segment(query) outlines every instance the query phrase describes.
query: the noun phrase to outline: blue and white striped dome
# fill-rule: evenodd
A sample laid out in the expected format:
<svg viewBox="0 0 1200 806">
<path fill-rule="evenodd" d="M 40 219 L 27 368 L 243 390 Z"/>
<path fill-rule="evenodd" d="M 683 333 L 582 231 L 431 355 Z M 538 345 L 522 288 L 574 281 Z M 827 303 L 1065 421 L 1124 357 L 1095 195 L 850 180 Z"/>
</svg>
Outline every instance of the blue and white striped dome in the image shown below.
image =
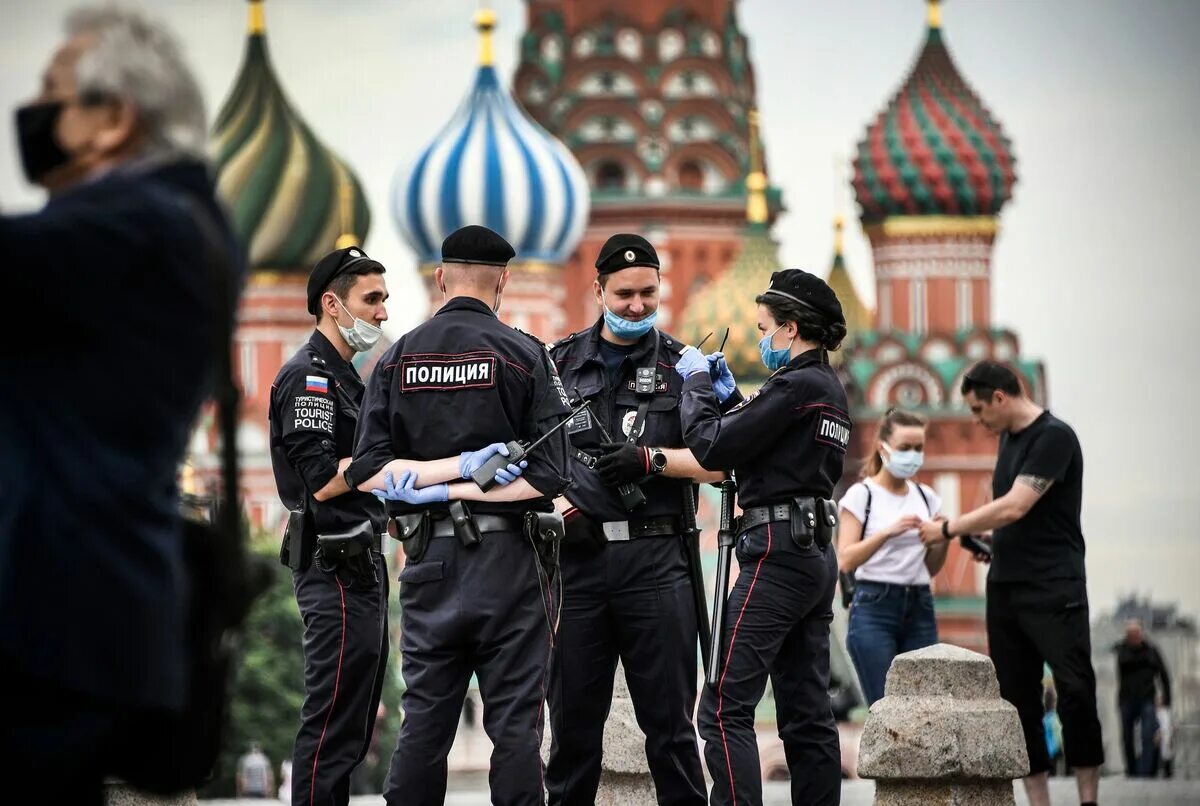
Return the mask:
<svg viewBox="0 0 1200 806">
<path fill-rule="evenodd" d="M 410 166 L 398 172 L 393 190 L 393 210 L 400 232 L 417 253 L 421 264 L 438 263 L 443 237 L 464 225 L 481 224 L 503 235 L 516 250 L 516 260 L 564 263 L 581 239 L 589 211 L 589 186 L 582 168 L 567 148 L 533 121 L 501 87 L 494 68 L 485 62 L 479 69 L 472 89 L 453 117 Z"/>
</svg>

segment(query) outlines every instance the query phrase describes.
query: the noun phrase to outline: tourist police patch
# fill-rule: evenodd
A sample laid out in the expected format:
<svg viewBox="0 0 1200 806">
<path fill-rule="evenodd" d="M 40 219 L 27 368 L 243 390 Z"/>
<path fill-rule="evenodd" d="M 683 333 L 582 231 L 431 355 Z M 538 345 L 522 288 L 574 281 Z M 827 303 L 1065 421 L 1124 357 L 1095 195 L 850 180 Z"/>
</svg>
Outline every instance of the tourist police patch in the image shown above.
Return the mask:
<svg viewBox="0 0 1200 806">
<path fill-rule="evenodd" d="M 400 369 L 400 388 L 402 392 L 439 391 L 453 391 L 476 388 L 490 388 L 495 386 L 496 356 L 489 352 L 475 352 L 458 355 L 416 355 L 403 357 Z"/>
<path fill-rule="evenodd" d="M 333 400 L 326 396 L 305 394 L 298 395 L 293 399 L 292 412 L 293 421 L 291 431 L 322 432 L 332 435 L 334 431 L 335 407 Z M 309 381 L 305 380 L 308 388 Z"/>
</svg>

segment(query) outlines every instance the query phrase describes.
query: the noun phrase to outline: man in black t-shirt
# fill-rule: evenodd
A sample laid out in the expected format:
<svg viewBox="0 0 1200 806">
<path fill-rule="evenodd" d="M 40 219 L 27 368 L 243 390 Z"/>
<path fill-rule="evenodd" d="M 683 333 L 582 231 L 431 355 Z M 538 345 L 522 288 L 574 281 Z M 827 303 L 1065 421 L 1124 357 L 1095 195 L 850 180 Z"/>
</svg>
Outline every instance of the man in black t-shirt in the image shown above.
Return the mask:
<svg viewBox="0 0 1200 806">
<path fill-rule="evenodd" d="M 993 553 L 987 588 L 987 624 L 989 644 L 1002 696 L 1017 708 L 1025 735 L 1031 770 L 1024 782 L 1031 806 L 1049 805 L 1047 771 L 1051 768 L 1042 727 L 1042 689 L 1043 663 L 1050 666 L 1058 695 L 1067 764 L 1076 772 L 1083 806 L 1096 802 L 1099 769 L 1104 757 L 1096 703 L 1096 683 L 1092 665 L 1084 562 L 1085 548 L 1080 523 L 1083 465 L 1080 444 L 1072 428 L 1025 396 L 1014 372 L 1002 365 L 986 360 L 975 365 L 965 376 L 960 390 L 977 421 L 1000 438 L 991 502 L 957 518 L 923 523 L 920 536 L 927 545 L 962 535 L 993 531 Z"/>
</svg>

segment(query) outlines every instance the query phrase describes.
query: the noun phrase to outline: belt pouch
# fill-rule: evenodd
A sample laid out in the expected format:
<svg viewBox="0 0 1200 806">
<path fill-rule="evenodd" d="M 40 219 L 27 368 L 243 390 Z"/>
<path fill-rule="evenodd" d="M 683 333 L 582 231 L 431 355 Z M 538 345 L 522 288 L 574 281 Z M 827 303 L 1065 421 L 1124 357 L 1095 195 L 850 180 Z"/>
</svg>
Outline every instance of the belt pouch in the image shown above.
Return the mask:
<svg viewBox="0 0 1200 806">
<path fill-rule="evenodd" d="M 395 518 L 397 529 L 407 563 L 417 563 L 423 558 L 429 543 L 431 532 L 431 514 L 427 509 L 419 512 L 402 515 Z"/>
<path fill-rule="evenodd" d="M 302 509 L 290 511 L 285 529 L 279 557 L 281 563 L 295 571 L 304 571 L 310 562 L 313 547 L 306 531 L 306 512 Z"/>
<path fill-rule="evenodd" d="M 795 497 L 792 502 L 790 521 L 791 537 L 798 547 L 806 549 L 812 546 L 816 535 L 817 523 L 817 518 L 810 499 L 801 497 Z"/>
<path fill-rule="evenodd" d="M 370 552 L 375 536 L 370 521 L 366 521 L 347 531 L 318 535 L 317 544 L 325 561 L 334 563 L 343 562 Z"/>
<path fill-rule="evenodd" d="M 531 512 L 526 513 L 524 520 L 525 533 L 533 542 L 545 569 L 549 572 L 558 565 L 559 548 L 565 536 L 565 525 L 562 515 L 557 512 Z"/>
<path fill-rule="evenodd" d="M 838 509 L 835 501 L 828 499 L 816 499 L 818 508 L 817 527 L 817 540 L 822 549 L 831 544 L 836 536 L 838 525 Z"/>
<path fill-rule="evenodd" d="M 464 547 L 474 546 L 481 542 L 482 537 L 464 502 L 459 499 L 449 503 L 449 513 L 454 526 L 454 532 Z"/>
</svg>

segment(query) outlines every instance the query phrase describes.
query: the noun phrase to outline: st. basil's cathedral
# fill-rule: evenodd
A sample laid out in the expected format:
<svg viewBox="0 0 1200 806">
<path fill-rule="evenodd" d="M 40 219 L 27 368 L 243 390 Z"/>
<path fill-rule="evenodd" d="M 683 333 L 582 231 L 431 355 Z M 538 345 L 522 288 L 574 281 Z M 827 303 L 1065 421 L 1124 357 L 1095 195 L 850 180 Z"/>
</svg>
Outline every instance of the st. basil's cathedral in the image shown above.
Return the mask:
<svg viewBox="0 0 1200 806">
<path fill-rule="evenodd" d="M 239 315 L 235 357 L 244 397 L 240 438 L 245 503 L 251 520 L 274 534 L 284 515 L 271 474 L 266 433 L 270 385 L 280 365 L 306 340 L 315 323 L 305 310 L 305 284 L 311 265 L 335 246 L 368 243 L 372 220 L 360 177 L 391 176 L 392 222 L 413 249 L 428 292 L 426 316 L 441 303 L 431 279 L 442 238 L 458 226 L 481 223 L 503 234 L 517 252 L 501 318 L 548 341 L 591 325 L 598 313 L 591 291 L 594 255 L 609 234 L 638 231 L 653 242 L 663 261 L 660 326 L 694 342 L 709 331 L 732 324 L 726 352 L 743 386 L 764 379 L 755 342 L 753 296 L 781 265 L 770 229 L 785 209 L 757 125 L 757 102 L 750 39 L 738 24 L 736 0 L 529 0 L 511 90 L 492 64 L 493 12 L 478 12 L 479 67 L 457 110 L 418 153 L 396 155 L 398 167 L 364 166 L 329 150 L 291 102 L 270 61 L 262 0 L 250 0 L 248 32 L 242 66 L 214 126 L 212 152 L 221 195 L 248 250 L 252 270 Z M 893 405 L 919 411 L 931 418 L 922 481 L 939 491 L 948 515 L 966 511 L 988 500 L 996 441 L 973 423 L 957 389 L 971 363 L 987 357 L 1012 364 L 1037 402 L 1046 404 L 1044 367 L 1021 356 L 1018 336 L 991 321 L 991 252 L 1015 179 L 1013 149 L 999 123 L 956 68 L 946 43 L 937 0 L 927 0 L 928 27 L 915 62 L 893 97 L 866 127 L 853 162 L 853 188 L 873 257 L 876 307 L 871 311 L 854 287 L 841 252 L 842 220 L 834 221 L 829 278 L 846 311 L 850 333 L 837 361 L 853 405 L 854 443 L 844 482 L 854 480 L 881 416 Z M 985 650 L 981 576 L 967 554 L 955 547 L 934 584 L 942 639 L 973 649 Z M 215 433 L 210 422 L 196 432 L 187 483 L 202 488 L 215 472 Z M 364 375 L 387 345 L 381 344 L 355 361 Z M 709 505 L 704 540 L 711 555 L 716 534 Z"/>
</svg>

